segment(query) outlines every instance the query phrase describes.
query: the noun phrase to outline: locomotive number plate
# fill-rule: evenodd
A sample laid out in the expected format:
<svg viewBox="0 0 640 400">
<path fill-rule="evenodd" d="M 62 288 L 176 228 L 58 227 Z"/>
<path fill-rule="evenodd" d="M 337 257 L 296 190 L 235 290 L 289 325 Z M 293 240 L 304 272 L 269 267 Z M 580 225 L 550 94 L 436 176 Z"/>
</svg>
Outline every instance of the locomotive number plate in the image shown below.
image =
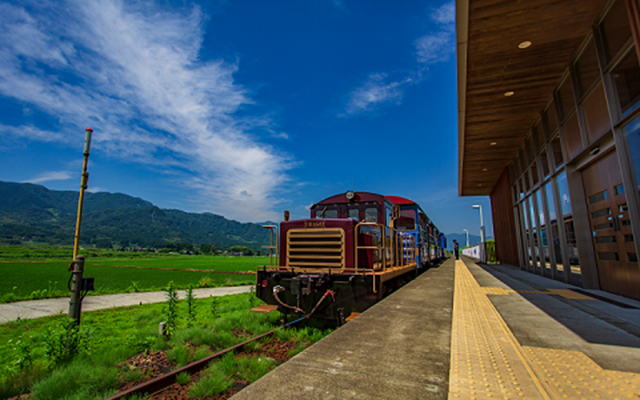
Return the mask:
<svg viewBox="0 0 640 400">
<path fill-rule="evenodd" d="M 325 221 L 306 221 L 305 224 L 305 228 L 325 228 Z"/>
</svg>

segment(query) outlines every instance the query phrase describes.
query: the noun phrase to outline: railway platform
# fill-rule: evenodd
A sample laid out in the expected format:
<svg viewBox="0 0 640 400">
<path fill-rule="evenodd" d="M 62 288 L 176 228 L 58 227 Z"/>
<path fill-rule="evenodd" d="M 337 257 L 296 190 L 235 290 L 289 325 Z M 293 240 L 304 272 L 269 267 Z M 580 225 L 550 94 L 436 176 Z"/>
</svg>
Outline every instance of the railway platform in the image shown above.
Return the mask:
<svg viewBox="0 0 640 400">
<path fill-rule="evenodd" d="M 525 272 L 511 266 L 478 264 L 465 257 L 461 260 L 449 259 L 438 267 L 429 269 L 417 278 L 300 354 L 233 396 L 233 400 L 254 399 L 591 399 L 640 399 L 640 302 L 599 291 L 586 290 Z"/>
</svg>

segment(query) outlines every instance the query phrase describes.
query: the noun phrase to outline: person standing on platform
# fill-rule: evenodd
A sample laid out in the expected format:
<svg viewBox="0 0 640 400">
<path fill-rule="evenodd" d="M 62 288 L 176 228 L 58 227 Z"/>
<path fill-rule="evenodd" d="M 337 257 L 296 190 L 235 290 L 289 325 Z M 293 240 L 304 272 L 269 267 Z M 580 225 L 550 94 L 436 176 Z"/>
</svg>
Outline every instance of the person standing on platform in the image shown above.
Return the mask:
<svg viewBox="0 0 640 400">
<path fill-rule="evenodd" d="M 453 243 L 453 247 L 456 259 L 457 261 L 459 258 L 459 246 L 456 240 L 454 238 Z"/>
</svg>

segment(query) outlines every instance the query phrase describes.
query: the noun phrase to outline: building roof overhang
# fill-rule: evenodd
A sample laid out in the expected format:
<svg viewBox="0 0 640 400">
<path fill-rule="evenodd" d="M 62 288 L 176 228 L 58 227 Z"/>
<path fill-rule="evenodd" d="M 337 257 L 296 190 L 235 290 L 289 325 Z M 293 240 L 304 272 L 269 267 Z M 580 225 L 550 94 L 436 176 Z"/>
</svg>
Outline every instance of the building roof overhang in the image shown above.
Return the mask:
<svg viewBox="0 0 640 400">
<path fill-rule="evenodd" d="M 456 0 L 458 83 L 459 160 L 458 191 L 460 196 L 480 196 L 489 195 L 503 171 L 515 157 L 524 140 L 550 98 L 553 90 L 560 81 L 572 58 L 609 0 L 529 0 L 525 1 L 499 0 L 482 1 Z M 528 48 L 520 49 L 519 44 L 525 41 L 533 43 Z M 504 95 L 513 92 L 511 96 Z"/>
</svg>

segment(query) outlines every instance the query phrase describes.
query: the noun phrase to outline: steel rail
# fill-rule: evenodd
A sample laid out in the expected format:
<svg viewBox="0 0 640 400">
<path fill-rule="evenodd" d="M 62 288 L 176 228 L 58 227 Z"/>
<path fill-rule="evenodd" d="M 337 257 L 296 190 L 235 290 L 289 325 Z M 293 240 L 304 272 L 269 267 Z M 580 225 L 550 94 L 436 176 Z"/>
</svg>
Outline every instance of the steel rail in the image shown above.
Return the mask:
<svg viewBox="0 0 640 400">
<path fill-rule="evenodd" d="M 105 400 L 110 400 L 123 399 L 134 394 L 143 395 L 152 395 L 166 388 L 175 383 L 177 375 L 183 372 L 187 372 L 192 375 L 204 369 L 210 361 L 231 352 L 241 348 L 250 343 L 268 336 L 283 328 L 291 326 L 301 321 L 306 319 L 306 316 L 287 323 L 282 326 L 265 333 L 252 338 L 223 350 L 217 352 L 204 358 L 186 365 L 161 376 L 151 379 L 108 398 Z"/>
</svg>

